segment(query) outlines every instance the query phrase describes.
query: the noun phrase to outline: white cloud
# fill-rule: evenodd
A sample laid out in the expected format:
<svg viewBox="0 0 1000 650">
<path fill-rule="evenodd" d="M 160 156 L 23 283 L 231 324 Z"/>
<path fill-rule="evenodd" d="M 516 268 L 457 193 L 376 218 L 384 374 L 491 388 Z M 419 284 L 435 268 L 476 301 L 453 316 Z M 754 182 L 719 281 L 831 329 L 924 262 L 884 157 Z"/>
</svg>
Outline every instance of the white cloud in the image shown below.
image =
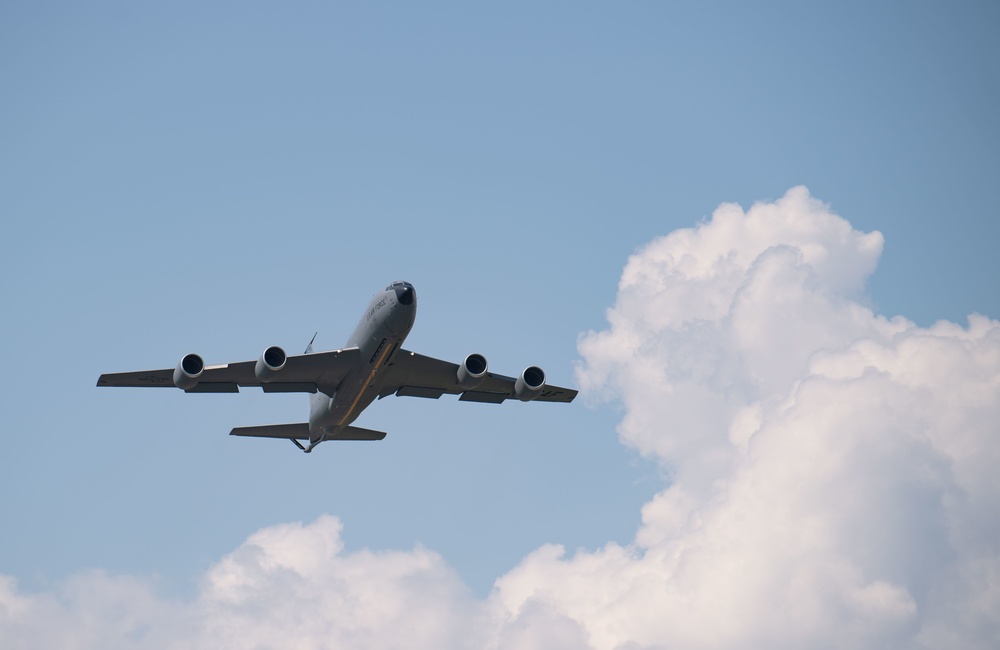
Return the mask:
<svg viewBox="0 0 1000 650">
<path fill-rule="evenodd" d="M 199 595 L 192 603 L 170 603 L 157 599 L 150 584 L 128 577 L 110 577 L 100 573 L 76 576 L 56 593 L 33 596 L 20 594 L 10 578 L 0 582 L 0 647 L 7 648 L 324 648 L 477 648 L 474 635 L 481 627 L 482 607 L 439 555 L 422 548 L 398 552 L 343 552 L 339 519 L 325 515 L 309 525 L 284 524 L 262 529 L 212 567 L 203 578 Z"/>
<path fill-rule="evenodd" d="M 643 507 L 643 523 L 630 550 L 613 546 L 568 558 L 537 553 L 498 581 L 498 598 L 514 612 L 530 590 L 551 607 L 584 624 L 596 648 L 611 648 L 628 640 L 649 647 L 939 647 L 996 647 L 1000 639 L 1000 483 L 995 468 L 1000 466 L 1000 323 L 973 315 L 967 328 L 944 322 L 924 330 L 902 318 L 880 318 L 858 301 L 865 277 L 873 271 L 882 245 L 882 235 L 858 232 L 799 187 L 774 203 L 756 205 L 744 214 L 737 206 L 722 205 L 707 223 L 663 237 L 636 253 L 625 268 L 607 330 L 582 337 L 579 381 L 591 393 L 622 399 L 627 409 L 618 431 L 624 443 L 662 462 L 673 478 L 672 485 Z"/>
<path fill-rule="evenodd" d="M 622 400 L 626 410 L 618 432 L 623 443 L 664 464 L 671 485 L 646 503 L 634 542 L 566 555 L 561 546 L 543 545 L 498 581 L 489 599 L 475 600 L 441 556 L 422 548 L 397 552 L 343 551 L 338 520 L 327 516 L 307 525 L 287 524 L 261 530 L 207 572 L 196 600 L 180 603 L 162 600 L 144 580 L 93 573 L 78 575 L 50 594 L 23 595 L 9 578 L 0 580 L 0 645 L 6 647 L 515 648 L 999 647 L 1000 643 L 1000 391 L 1000 323 L 974 314 L 966 327 L 944 322 L 929 328 L 875 315 L 861 302 L 863 286 L 881 254 L 882 235 L 860 233 L 799 187 L 777 201 L 748 209 L 723 204 L 706 223 L 657 239 L 633 256 L 623 273 L 607 330 L 582 336 L 579 382 L 588 395 Z"/>
<path fill-rule="evenodd" d="M 128 576 L 112 577 L 101 571 L 89 571 L 71 577 L 56 590 L 38 595 L 20 594 L 14 579 L 0 575 L 0 647 L 11 650 L 49 648 L 57 648 L 69 650 L 99 648 L 170 648 L 176 639 L 190 634 L 183 606 L 157 597 L 148 581 Z"/>
<path fill-rule="evenodd" d="M 479 611 L 462 583 L 439 555 L 420 547 L 408 552 L 343 552 L 340 536 L 341 524 L 336 518 L 325 516 L 307 526 L 288 524 L 271 527 L 254 534 L 238 549 L 213 567 L 207 574 L 195 610 L 199 616 L 198 640 L 205 647 L 255 647 L 268 648 L 309 647 L 467 647 L 459 641 L 473 630 Z"/>
</svg>

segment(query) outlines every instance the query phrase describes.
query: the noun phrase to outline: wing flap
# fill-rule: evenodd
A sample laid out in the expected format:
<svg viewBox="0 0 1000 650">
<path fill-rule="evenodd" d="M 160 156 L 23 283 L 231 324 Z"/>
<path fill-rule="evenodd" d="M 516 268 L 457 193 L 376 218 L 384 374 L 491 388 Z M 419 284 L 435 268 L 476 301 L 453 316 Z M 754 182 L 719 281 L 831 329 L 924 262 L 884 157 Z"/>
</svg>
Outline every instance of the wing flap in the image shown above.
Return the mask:
<svg viewBox="0 0 1000 650">
<path fill-rule="evenodd" d="M 192 388 L 184 391 L 190 393 L 238 393 L 239 389 L 237 383 L 227 382 L 200 382 Z"/>
<path fill-rule="evenodd" d="M 395 391 L 396 396 L 409 396 L 436 399 L 440 398 L 445 393 L 444 389 L 428 387 L 414 386 L 404 386 Z"/>
<path fill-rule="evenodd" d="M 467 401 L 485 403 L 501 403 L 506 399 L 508 399 L 508 395 L 501 393 L 497 393 L 478 391 L 465 391 L 459 398 L 460 401 Z"/>
<path fill-rule="evenodd" d="M 294 392 L 317 393 L 317 384 L 309 382 L 269 382 L 260 386 L 263 392 L 268 393 L 290 393 Z"/>
</svg>

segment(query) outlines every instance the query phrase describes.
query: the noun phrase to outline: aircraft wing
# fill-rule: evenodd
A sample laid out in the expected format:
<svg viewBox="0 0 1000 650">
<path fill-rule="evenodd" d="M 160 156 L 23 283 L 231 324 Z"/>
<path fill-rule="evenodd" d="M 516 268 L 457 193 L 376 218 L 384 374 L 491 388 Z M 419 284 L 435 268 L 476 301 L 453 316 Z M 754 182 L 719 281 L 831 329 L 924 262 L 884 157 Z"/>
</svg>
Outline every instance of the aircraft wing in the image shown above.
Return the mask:
<svg viewBox="0 0 1000 650">
<path fill-rule="evenodd" d="M 391 395 L 422 397 L 436 399 L 445 394 L 461 394 L 460 401 L 500 403 L 507 399 L 517 399 L 514 390 L 516 378 L 489 372 L 474 390 L 465 390 L 459 385 L 457 377 L 458 364 L 445 361 L 401 349 L 394 359 L 391 369 L 379 397 Z M 544 383 L 540 395 L 533 401 L 560 402 L 572 402 L 578 391 Z"/>
<path fill-rule="evenodd" d="M 273 380 L 263 383 L 256 377 L 254 370 L 257 361 L 249 361 L 209 366 L 205 367 L 195 386 L 185 392 L 205 393 L 239 392 L 239 387 L 260 387 L 266 392 L 317 392 L 318 386 L 337 386 L 348 371 L 360 362 L 360 353 L 358 347 L 316 353 L 288 356 L 284 367 L 276 373 Z M 173 379 L 174 368 L 145 371 L 101 374 L 96 386 L 155 387 L 175 387 Z"/>
</svg>

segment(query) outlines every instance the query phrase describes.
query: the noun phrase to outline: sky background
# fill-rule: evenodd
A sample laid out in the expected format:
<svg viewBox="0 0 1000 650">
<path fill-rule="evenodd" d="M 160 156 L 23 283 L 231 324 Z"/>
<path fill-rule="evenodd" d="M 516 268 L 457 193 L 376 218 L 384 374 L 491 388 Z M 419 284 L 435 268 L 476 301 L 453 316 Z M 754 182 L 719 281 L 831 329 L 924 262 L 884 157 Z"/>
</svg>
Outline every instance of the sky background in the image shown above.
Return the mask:
<svg viewBox="0 0 1000 650">
<path fill-rule="evenodd" d="M 588 551 L 635 542 L 644 506 L 684 472 L 673 452 L 634 435 L 633 406 L 597 381 L 573 405 L 523 404 L 489 405 L 401 398 L 378 401 L 356 423 L 390 433 L 382 443 L 324 444 L 307 457 L 283 441 L 229 438 L 232 426 L 303 421 L 309 411 L 302 395 L 186 395 L 179 391 L 96 389 L 99 373 L 171 366 L 194 351 L 210 364 L 256 358 L 269 344 L 299 353 L 316 330 L 320 350 L 342 346 L 374 291 L 399 278 L 415 284 L 420 308 L 406 347 L 452 361 L 478 351 L 505 375 L 539 364 L 554 384 L 579 386 L 597 365 L 577 347 L 608 327 L 608 310 L 628 297 L 618 290 L 629 257 L 671 231 L 707 224 L 720 204 L 775 203 L 798 185 L 829 208 L 787 208 L 795 214 L 833 213 L 862 233 L 881 232 L 885 244 L 844 297 L 887 318 L 902 315 L 917 329 L 944 319 L 966 327 L 969 313 L 1000 318 L 997 189 L 1000 185 L 1000 10 L 992 3 L 616 3 L 353 5 L 341 3 L 14 3 L 0 6 L 0 336 L 6 343 L 0 389 L 0 574 L 16 580 L 16 595 L 49 594 L 93 570 L 148 583 L 157 597 L 184 602 L 202 597 L 207 573 L 258 530 L 298 523 L 339 521 L 344 552 L 426 550 L 441 560 L 474 601 L 490 597 L 497 581 L 546 543 Z"/>
</svg>

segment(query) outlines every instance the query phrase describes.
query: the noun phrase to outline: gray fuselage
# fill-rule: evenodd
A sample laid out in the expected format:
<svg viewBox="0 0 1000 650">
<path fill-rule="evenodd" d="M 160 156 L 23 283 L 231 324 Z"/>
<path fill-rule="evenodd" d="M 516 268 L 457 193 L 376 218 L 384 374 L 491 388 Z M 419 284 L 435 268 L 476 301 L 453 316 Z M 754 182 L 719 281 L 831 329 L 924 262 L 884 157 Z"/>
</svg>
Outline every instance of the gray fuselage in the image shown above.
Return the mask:
<svg viewBox="0 0 1000 650">
<path fill-rule="evenodd" d="M 357 347 L 360 351 L 360 364 L 348 372 L 337 387 L 327 387 L 310 396 L 310 442 L 315 444 L 353 422 L 368 405 L 379 395 L 382 375 L 390 364 L 413 325 L 416 313 L 416 294 L 411 284 L 404 282 L 396 282 L 374 296 L 347 342 L 346 348 Z"/>
</svg>

